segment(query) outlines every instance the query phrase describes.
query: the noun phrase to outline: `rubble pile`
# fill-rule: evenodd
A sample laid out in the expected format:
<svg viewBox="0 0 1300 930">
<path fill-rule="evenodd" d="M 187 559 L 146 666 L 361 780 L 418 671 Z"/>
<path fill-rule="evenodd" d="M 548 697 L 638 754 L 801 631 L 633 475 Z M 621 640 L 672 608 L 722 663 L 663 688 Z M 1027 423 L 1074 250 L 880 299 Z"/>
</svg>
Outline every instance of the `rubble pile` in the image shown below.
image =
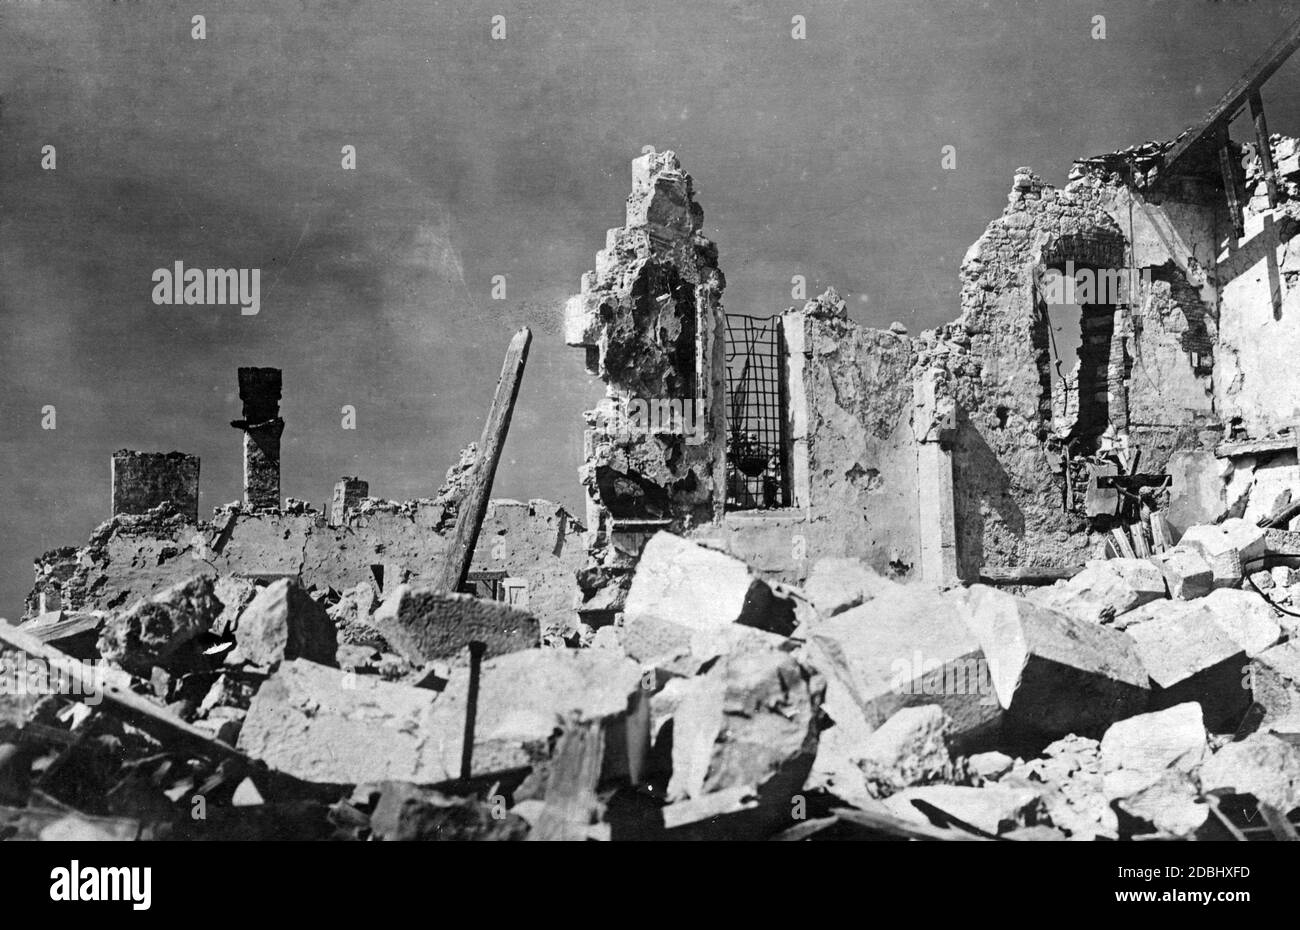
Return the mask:
<svg viewBox="0 0 1300 930">
<path fill-rule="evenodd" d="M 543 645 L 536 618 L 504 604 L 418 585 L 398 585 L 381 602 L 363 591 L 307 588 L 299 578 L 193 577 L 119 610 L 49 614 L 0 630 L 7 683 L 0 704 L 0 828 L 15 837 L 439 839 L 1003 838 L 1016 839 L 1237 838 L 1294 831 L 1288 816 L 1300 810 L 1300 645 L 1288 620 L 1241 572 L 1187 585 L 1207 564 L 1244 565 L 1268 576 L 1265 529 L 1233 525 L 1190 528 L 1179 546 L 1149 559 L 1095 560 L 1073 578 L 1022 595 L 983 585 L 944 590 L 887 579 L 856 559 L 827 559 L 814 566 L 804 590 L 767 582 L 740 559 L 664 531 L 648 541 L 631 582 L 624 617 L 585 649 Z"/>
<path fill-rule="evenodd" d="M 1158 840 L 1300 838 L 1300 558 L 1295 369 L 1300 213 L 1300 142 L 1268 133 L 1258 98 L 1253 148 L 1226 132 L 1246 99 L 1229 95 L 1182 137 L 1079 161 L 1059 189 L 1027 167 L 1016 169 L 1006 206 L 962 259 L 960 317 L 931 331 L 864 327 L 834 289 L 771 317 L 726 311 L 718 246 L 706 236 L 695 182 L 674 153 L 647 149 L 634 162 L 626 210 L 565 310 L 565 343 L 580 349 L 606 395 L 583 418 L 583 523 L 550 502 L 489 500 L 532 339 L 526 328 L 513 336 L 478 443 L 464 450 L 435 496 L 401 503 L 371 497 L 368 480 L 343 475 L 324 508 L 280 495 L 281 372 L 239 369 L 244 498 L 199 521 L 197 457 L 123 450 L 113 457 L 113 514 L 84 545 L 44 553 L 20 625 L 0 624 L 0 837 L 607 840 L 698 839 Z"/>
</svg>

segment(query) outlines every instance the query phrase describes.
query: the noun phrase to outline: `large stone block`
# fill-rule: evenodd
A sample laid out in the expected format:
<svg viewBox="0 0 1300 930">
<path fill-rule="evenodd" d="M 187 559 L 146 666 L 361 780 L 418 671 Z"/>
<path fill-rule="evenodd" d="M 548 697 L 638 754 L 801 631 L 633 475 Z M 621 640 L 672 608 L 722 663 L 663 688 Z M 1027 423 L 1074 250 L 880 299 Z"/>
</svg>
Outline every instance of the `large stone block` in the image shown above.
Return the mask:
<svg viewBox="0 0 1300 930">
<path fill-rule="evenodd" d="M 1202 611 L 1171 601 L 1166 610 L 1127 628 L 1149 676 L 1156 687 L 1152 695 L 1152 709 L 1168 708 L 1186 702 L 1199 702 L 1209 726 L 1231 725 L 1250 703 L 1250 692 L 1242 686 L 1243 670 L 1247 662 L 1244 650 Z"/>
<path fill-rule="evenodd" d="M 1149 696 L 1146 673 L 1132 642 L 1121 632 L 1047 608 L 990 587 L 976 585 L 961 598 L 969 626 L 979 642 L 990 669 L 992 682 L 1000 705 L 1006 709 L 1005 731 L 1040 737 L 1062 736 L 1069 732 L 1088 733 L 1144 709 Z"/>
<path fill-rule="evenodd" d="M 1183 600 L 1192 600 L 1207 595 L 1214 587 L 1214 573 L 1210 564 L 1197 548 L 1177 546 L 1152 556 L 1153 562 L 1165 578 L 1171 598 Z"/>
<path fill-rule="evenodd" d="M 1094 560 L 1087 563 L 1083 571 L 1066 581 L 1058 583 L 1031 596 L 1032 600 L 1080 619 L 1098 622 L 1111 619 L 1150 602 L 1166 598 L 1166 584 L 1160 569 L 1145 559 L 1118 558 L 1109 560 Z"/>
<path fill-rule="evenodd" d="M 275 674 L 263 684 L 254 698 L 238 739 L 238 748 L 278 771 L 309 782 L 337 785 L 399 781 L 428 784 L 446 780 L 450 775 L 432 737 L 436 732 L 431 717 L 437 693 L 429 690 L 399 685 L 298 659 L 283 662 Z"/>
<path fill-rule="evenodd" d="M 1289 640 L 1257 654 L 1247 667 L 1242 683 L 1250 688 L 1254 700 L 1265 712 L 1265 723 L 1300 716 L 1300 642 Z"/>
<path fill-rule="evenodd" d="M 1241 582 L 1247 565 L 1263 558 L 1265 554 L 1265 530 L 1245 520 L 1238 518 L 1229 518 L 1219 524 L 1194 526 L 1187 529 L 1177 545 L 1184 547 L 1190 547 L 1199 550 L 1210 565 L 1214 575 L 1215 587 L 1237 587 Z"/>
<path fill-rule="evenodd" d="M 540 642 L 540 627 L 535 617 L 501 603 L 464 594 L 450 593 L 432 586 L 399 585 L 374 613 L 372 623 L 394 649 L 416 664 L 460 656 L 471 642 L 480 642 L 486 645 L 485 657 L 490 658 L 538 646 Z"/>
<path fill-rule="evenodd" d="M 682 682 L 680 694 L 671 712 L 672 774 L 667 793 L 670 801 L 685 801 L 736 790 L 751 792 L 775 820 L 789 820 L 791 796 L 803 788 L 817 752 L 820 704 L 824 685 L 820 678 L 786 653 L 770 651 L 723 656 L 707 673 Z"/>
<path fill-rule="evenodd" d="M 1124 769 L 1143 772 L 1159 772 L 1171 768 L 1188 774 L 1200 765 L 1208 752 L 1206 731 L 1201 707 L 1196 702 L 1188 702 L 1159 711 L 1137 715 L 1113 724 L 1106 732 L 1101 741 L 1101 767 L 1105 773 Z"/>
<path fill-rule="evenodd" d="M 805 594 L 823 617 L 830 617 L 858 606 L 875 595 L 881 589 L 885 579 L 860 559 L 834 557 L 820 559 L 814 564 L 803 588 Z"/>
<path fill-rule="evenodd" d="M 525 767 L 549 758 L 555 733 L 577 723 L 600 722 L 604 731 L 605 752 L 601 775 L 637 781 L 641 777 L 648 748 L 650 682 L 635 663 L 610 650 L 575 650 L 546 648 L 515 652 L 482 662 L 476 689 L 471 668 L 456 669 L 433 710 L 428 728 L 421 734 L 428 751 L 449 779 L 460 775 L 468 711 L 473 706 L 471 774 L 475 776 Z"/>
<path fill-rule="evenodd" d="M 1285 816 L 1300 805 L 1300 749 L 1268 733 L 1254 733 L 1239 741 L 1229 743 L 1221 748 L 1201 767 L 1199 775 L 1202 789 L 1205 793 L 1251 795 L 1260 803 L 1272 807 Z"/>
<path fill-rule="evenodd" d="M 1196 604 L 1209 614 L 1212 619 L 1249 657 L 1253 657 L 1275 645 L 1282 636 L 1282 629 L 1277 619 L 1278 615 L 1256 592 L 1237 589 L 1218 589 Z"/>
<path fill-rule="evenodd" d="M 952 779 L 953 772 L 952 760 L 946 743 L 951 721 L 938 705 L 922 705 L 902 709 L 867 737 L 856 754 L 856 760 L 867 782 L 879 793 L 888 794 L 904 788 Z"/>
<path fill-rule="evenodd" d="M 182 656 L 190 642 L 209 629 L 222 610 L 222 605 L 213 592 L 213 578 L 200 574 L 187 581 L 181 582 L 135 604 L 124 612 L 111 616 L 100 632 L 99 651 L 104 659 L 137 676 L 149 678 L 154 666 L 167 667 Z"/>
<path fill-rule="evenodd" d="M 337 648 L 336 629 L 325 608 L 311 597 L 297 578 L 277 580 L 259 592 L 239 616 L 236 637 L 238 645 L 237 657 L 255 665 L 270 666 L 287 659 L 300 658 L 327 665 L 334 665 Z"/>
<path fill-rule="evenodd" d="M 874 730 L 902 708 L 922 704 L 937 704 L 951 717 L 954 752 L 977 745 L 996 736 L 1002 715 L 987 662 L 978 640 L 963 620 L 956 598 L 922 585 L 905 585 L 885 580 L 879 592 L 861 605 L 819 622 L 808 633 L 808 655 L 811 662 L 839 685 L 859 709 L 866 727 Z"/>
<path fill-rule="evenodd" d="M 692 638 L 712 634 L 734 624 L 788 637 L 795 627 L 795 606 L 792 600 L 777 595 L 769 584 L 754 574 L 744 562 L 663 531 L 651 538 L 643 550 L 624 607 L 624 649 L 637 661 L 648 662 L 683 651 L 690 653 Z"/>
</svg>

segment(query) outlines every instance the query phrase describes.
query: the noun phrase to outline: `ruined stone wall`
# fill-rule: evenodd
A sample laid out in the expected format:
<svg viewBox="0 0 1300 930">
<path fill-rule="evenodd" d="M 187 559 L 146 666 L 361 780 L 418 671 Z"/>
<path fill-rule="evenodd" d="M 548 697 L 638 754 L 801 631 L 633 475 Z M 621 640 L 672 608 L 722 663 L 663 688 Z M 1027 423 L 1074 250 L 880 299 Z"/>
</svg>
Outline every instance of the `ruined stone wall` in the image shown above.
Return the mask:
<svg viewBox="0 0 1300 930">
<path fill-rule="evenodd" d="M 56 550 L 36 561 L 36 584 L 27 604 L 28 617 L 39 611 L 39 594 L 55 582 L 65 610 L 113 609 L 124 606 L 197 573 L 263 578 L 300 576 L 305 585 L 344 591 L 364 582 L 375 585 L 383 594 L 402 582 L 433 577 L 444 555 L 455 513 L 444 501 L 420 500 L 399 503 L 366 498 L 340 525 L 330 526 L 327 516 L 301 504 L 279 512 L 220 508 L 212 521 L 196 524 L 165 506 L 144 516 L 118 516 L 98 527 L 85 548 Z M 474 567 L 502 570 L 528 583 L 529 608 L 547 628 L 573 631 L 574 576 L 583 559 L 579 525 L 560 506 L 547 502 L 492 501 L 474 555 Z"/>
<path fill-rule="evenodd" d="M 156 453 L 121 450 L 113 454 L 111 461 L 111 514 L 142 514 L 166 501 L 174 502 L 180 512 L 189 516 L 192 521 L 197 521 L 198 511 L 200 463 L 199 457 L 179 452 Z"/>
<path fill-rule="evenodd" d="M 584 585 L 589 609 L 606 616 L 619 609 L 626 575 L 647 522 L 681 533 L 720 518 L 724 495 L 724 383 L 722 290 L 726 284 L 717 264 L 717 247 L 702 234 L 703 212 L 694 199 L 692 181 L 672 152 L 649 153 L 632 162 L 633 190 L 627 201 L 625 226 L 610 230 L 594 270 L 583 275 L 581 292 L 566 307 L 566 343 L 586 349 L 588 369 L 606 382 L 607 395 L 598 408 L 585 414 L 584 461 L 579 474 L 588 498 L 587 518 L 591 569 Z M 663 401 L 676 401 L 684 422 L 637 422 L 633 405 L 649 403 L 660 409 Z"/>
<path fill-rule="evenodd" d="M 1220 311 L 1219 367 L 1214 396 L 1226 422 L 1234 422 L 1240 432 L 1254 439 L 1274 435 L 1300 421 L 1300 332 L 1300 242 L 1295 236 L 1300 229 L 1300 157 L 1295 139 L 1274 135 L 1272 149 L 1279 180 L 1279 205 L 1270 210 L 1256 155 L 1249 162 L 1250 199 L 1244 214 L 1245 236 L 1239 241 L 1229 236 L 1226 247 L 1218 257 L 1221 294 Z"/>
<path fill-rule="evenodd" d="M 501 499 L 490 502 L 474 553 L 470 571 L 505 570 L 511 578 L 522 578 L 527 584 L 526 605 L 517 604 L 539 619 L 544 639 L 569 638 L 576 632 L 576 575 L 586 560 L 583 525 L 558 504 L 538 498 L 525 502 Z"/>
<path fill-rule="evenodd" d="M 907 576 L 919 561 L 918 494 L 936 491 L 919 487 L 916 444 L 912 426 L 914 368 L 918 362 L 914 341 L 901 332 L 863 327 L 849 320 L 844 302 L 832 290 L 797 312 L 789 312 L 782 318 L 793 364 L 790 396 L 793 442 L 795 507 L 804 513 L 802 549 L 807 560 L 830 556 L 859 556 L 881 572 Z"/>
<path fill-rule="evenodd" d="M 1211 448 L 1220 434 L 1212 393 L 1215 339 L 1214 242 L 1217 219 L 1213 196 L 1201 189 L 1184 198 L 1142 192 L 1110 161 L 1077 165 L 1068 184 L 1058 191 L 1026 169 L 1018 169 L 1007 207 L 968 252 L 962 264 L 962 313 L 958 321 L 936 331 L 958 408 L 955 472 L 959 566 L 964 577 L 973 578 L 981 565 L 1079 562 L 1095 547 L 1084 520 L 1065 512 L 1059 438 L 1052 431 L 1050 350 L 1040 276 L 1047 267 L 1073 260 L 1077 265 L 1124 270 L 1127 288 L 1106 328 L 1112 343 L 1103 374 L 1091 379 L 1107 411 L 1114 441 L 1130 450 L 1141 449 L 1141 470 L 1160 471 L 1175 448 Z"/>
</svg>

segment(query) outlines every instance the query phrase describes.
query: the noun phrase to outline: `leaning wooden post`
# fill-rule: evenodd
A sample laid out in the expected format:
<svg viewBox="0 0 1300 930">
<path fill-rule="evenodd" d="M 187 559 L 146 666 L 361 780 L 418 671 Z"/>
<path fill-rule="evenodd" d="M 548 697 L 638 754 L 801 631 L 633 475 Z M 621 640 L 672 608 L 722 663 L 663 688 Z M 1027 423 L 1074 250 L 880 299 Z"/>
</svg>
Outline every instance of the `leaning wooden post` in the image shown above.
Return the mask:
<svg viewBox="0 0 1300 930">
<path fill-rule="evenodd" d="M 489 413 L 479 445 L 478 454 L 467 490 L 461 501 L 454 536 L 447 551 L 438 585 L 449 593 L 458 591 L 468 572 L 482 522 L 485 516 L 496 470 L 507 435 L 531 341 L 531 331 L 525 326 L 513 338 L 508 349 Z"/>
<path fill-rule="evenodd" d="M 1242 196 L 1237 179 L 1236 167 L 1229 148 L 1229 136 L 1226 121 L 1217 128 L 1217 143 L 1221 174 L 1235 239 L 1240 240 L 1244 235 L 1244 227 L 1242 209 Z"/>
<path fill-rule="evenodd" d="M 1278 203 L 1278 194 L 1275 170 L 1266 119 L 1261 96 L 1258 90 L 1251 94 L 1249 103 L 1254 125 L 1262 172 L 1265 178 L 1269 207 L 1275 209 Z"/>
</svg>

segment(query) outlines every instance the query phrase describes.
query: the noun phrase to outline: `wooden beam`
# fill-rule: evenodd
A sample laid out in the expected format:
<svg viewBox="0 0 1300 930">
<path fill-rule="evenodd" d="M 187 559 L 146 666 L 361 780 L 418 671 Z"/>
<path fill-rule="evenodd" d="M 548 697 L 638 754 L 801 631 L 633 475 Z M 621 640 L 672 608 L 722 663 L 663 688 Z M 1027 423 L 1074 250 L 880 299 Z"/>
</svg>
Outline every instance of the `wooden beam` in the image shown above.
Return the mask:
<svg viewBox="0 0 1300 930">
<path fill-rule="evenodd" d="M 486 511 L 495 474 L 508 432 L 531 342 L 531 331 L 525 326 L 515 334 L 508 348 L 502 370 L 479 445 L 478 454 L 467 491 L 461 501 L 454 536 L 447 551 L 438 583 L 445 591 L 457 592 L 466 576 Z"/>
<path fill-rule="evenodd" d="M 1290 522 L 1293 518 L 1300 515 L 1300 502 L 1289 501 L 1271 513 L 1259 519 L 1256 525 L 1261 528 L 1283 530 L 1288 530 Z"/>
<path fill-rule="evenodd" d="M 1290 823 L 1284 812 L 1265 804 L 1259 803 L 1258 808 L 1268 826 L 1272 832 L 1275 840 L 1284 841 L 1300 841 L 1300 837 L 1294 825 Z"/>
<path fill-rule="evenodd" d="M 1165 155 L 1163 173 L 1172 173 L 1176 165 L 1191 148 L 1237 114 L 1247 102 L 1300 45 L 1300 18 L 1296 18 L 1278 38 L 1224 94 L 1199 122 L 1195 123 L 1182 138 Z"/>
<path fill-rule="evenodd" d="M 1229 147 L 1229 137 L 1226 122 L 1218 127 L 1218 154 L 1220 169 L 1234 236 L 1240 240 L 1244 235 L 1243 198 L 1237 181 L 1236 166 Z"/>
<path fill-rule="evenodd" d="M 1155 553 L 1165 552 L 1169 547 L 1171 536 L 1168 525 L 1162 512 L 1156 511 L 1150 515 L 1150 525 L 1152 533 L 1152 547 Z"/>
<path fill-rule="evenodd" d="M 1215 448 L 1215 455 L 1220 458 L 1233 458 L 1253 456 L 1269 453 L 1294 451 L 1297 447 L 1297 438 L 1300 434 L 1293 432 L 1279 437 L 1220 443 Z"/>
<path fill-rule="evenodd" d="M 1266 183 L 1269 206 L 1274 209 L 1278 203 L 1277 184 L 1265 114 L 1260 93 L 1256 91 L 1250 95 L 1250 105 L 1262 169 Z"/>
<path fill-rule="evenodd" d="M 1130 539 L 1125 527 L 1121 526 L 1116 526 L 1111 531 L 1112 542 L 1117 552 L 1121 557 L 1131 559 L 1137 557 L 1136 552 Z"/>
<path fill-rule="evenodd" d="M 1151 547 L 1147 540 L 1143 523 L 1140 520 L 1130 525 L 1130 533 L 1136 555 L 1140 558 L 1148 558 L 1152 553 Z"/>
<path fill-rule="evenodd" d="M 1007 567 L 986 566 L 980 568 L 980 582 L 987 584 L 1049 585 L 1061 580 L 1067 580 L 1082 571 L 1083 565 L 1062 566 L 1034 565 Z"/>
</svg>

